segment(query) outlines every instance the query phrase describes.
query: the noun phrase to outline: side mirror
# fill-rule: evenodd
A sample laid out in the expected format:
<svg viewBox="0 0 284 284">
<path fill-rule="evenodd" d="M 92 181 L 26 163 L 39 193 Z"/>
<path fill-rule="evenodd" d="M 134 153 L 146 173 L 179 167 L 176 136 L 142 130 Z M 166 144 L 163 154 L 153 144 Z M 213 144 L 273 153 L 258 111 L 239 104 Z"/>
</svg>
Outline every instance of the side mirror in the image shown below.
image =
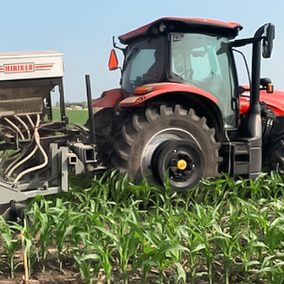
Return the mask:
<svg viewBox="0 0 284 284">
<path fill-rule="evenodd" d="M 118 69 L 118 61 L 116 53 L 114 49 L 112 49 L 110 55 L 109 61 L 108 63 L 108 67 L 110 71 Z"/>
<path fill-rule="evenodd" d="M 260 81 L 261 88 L 262 90 L 266 90 L 267 93 L 273 93 L 274 91 L 274 87 L 273 83 L 272 83 L 270 78 L 261 78 Z"/>
<path fill-rule="evenodd" d="M 266 30 L 263 42 L 263 45 L 262 54 L 264 58 L 270 58 L 272 53 L 273 45 L 273 41 L 275 37 L 275 26 L 272 24 L 270 23 L 265 26 L 265 28 Z"/>
</svg>

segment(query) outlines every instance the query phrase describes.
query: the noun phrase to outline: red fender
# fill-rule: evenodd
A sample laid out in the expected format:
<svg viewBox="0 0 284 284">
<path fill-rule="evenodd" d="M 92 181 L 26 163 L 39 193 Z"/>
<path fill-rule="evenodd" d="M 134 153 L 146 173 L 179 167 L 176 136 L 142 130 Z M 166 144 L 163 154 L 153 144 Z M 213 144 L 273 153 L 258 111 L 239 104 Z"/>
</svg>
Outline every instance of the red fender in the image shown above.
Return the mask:
<svg viewBox="0 0 284 284">
<path fill-rule="evenodd" d="M 121 89 L 114 89 L 110 90 L 103 92 L 100 98 L 92 100 L 92 107 L 116 107 L 123 98 L 124 97 Z"/>
<path fill-rule="evenodd" d="M 219 106 L 220 106 L 218 99 L 208 92 L 200 88 L 190 85 L 183 84 L 179 83 L 173 83 L 167 82 L 169 83 L 156 83 L 144 85 L 135 89 L 134 95 L 126 98 L 119 102 L 119 107 L 134 107 L 143 105 L 143 103 L 150 99 L 166 93 L 195 93 L 212 101 Z"/>
</svg>

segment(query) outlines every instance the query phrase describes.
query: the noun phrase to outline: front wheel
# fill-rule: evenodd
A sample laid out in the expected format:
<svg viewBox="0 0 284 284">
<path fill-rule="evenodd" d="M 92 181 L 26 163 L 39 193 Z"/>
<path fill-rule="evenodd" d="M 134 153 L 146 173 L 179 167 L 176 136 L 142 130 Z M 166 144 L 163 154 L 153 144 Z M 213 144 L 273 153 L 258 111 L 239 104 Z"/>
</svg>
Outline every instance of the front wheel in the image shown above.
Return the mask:
<svg viewBox="0 0 284 284">
<path fill-rule="evenodd" d="M 162 184 L 165 178 L 168 177 L 169 182 L 175 191 L 183 191 L 193 187 L 203 177 L 214 177 L 218 176 L 218 164 L 220 160 L 218 153 L 221 143 L 217 143 L 214 138 L 215 130 L 208 127 L 205 118 L 199 118 L 192 109 L 188 109 L 182 108 L 179 104 L 172 107 L 162 105 L 158 108 L 150 107 L 145 110 L 141 110 L 134 114 L 123 126 L 120 133 L 115 140 L 113 144 L 113 154 L 111 159 L 111 163 L 113 167 L 121 169 L 127 173 L 133 182 L 138 183 L 145 177 L 151 182 L 158 184 Z"/>
</svg>

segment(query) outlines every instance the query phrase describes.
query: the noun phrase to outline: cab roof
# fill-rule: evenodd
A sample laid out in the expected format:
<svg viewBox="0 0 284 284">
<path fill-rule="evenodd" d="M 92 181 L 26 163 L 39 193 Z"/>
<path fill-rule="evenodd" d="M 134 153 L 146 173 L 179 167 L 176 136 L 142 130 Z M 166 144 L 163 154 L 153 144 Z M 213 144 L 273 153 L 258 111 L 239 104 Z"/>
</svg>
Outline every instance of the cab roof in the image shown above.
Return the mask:
<svg viewBox="0 0 284 284">
<path fill-rule="evenodd" d="M 198 18 L 191 18 L 169 17 L 164 17 L 156 20 L 150 23 L 139 28 L 122 35 L 118 37 L 122 44 L 128 44 L 142 37 L 154 35 L 168 31 L 173 32 L 189 32 L 208 33 L 217 34 L 232 39 L 237 36 L 239 31 L 243 28 L 241 24 L 233 22 L 225 22 L 214 20 Z"/>
</svg>

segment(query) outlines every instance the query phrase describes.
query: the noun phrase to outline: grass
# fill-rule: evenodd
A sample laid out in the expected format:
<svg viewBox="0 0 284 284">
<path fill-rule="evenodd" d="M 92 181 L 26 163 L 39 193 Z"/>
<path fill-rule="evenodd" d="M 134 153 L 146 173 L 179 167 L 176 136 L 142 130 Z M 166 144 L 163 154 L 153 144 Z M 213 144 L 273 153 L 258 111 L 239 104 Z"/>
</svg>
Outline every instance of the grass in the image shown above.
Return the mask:
<svg viewBox="0 0 284 284">
<path fill-rule="evenodd" d="M 66 110 L 66 115 L 69 119 L 70 124 L 71 123 L 74 123 L 80 125 L 84 125 L 88 118 L 88 111 L 86 110 Z M 60 109 L 55 107 L 52 109 L 53 115 L 53 119 L 56 120 L 60 120 Z"/>
<path fill-rule="evenodd" d="M 125 177 L 114 172 L 107 176 L 92 181 L 88 187 L 81 187 L 81 177 L 73 177 L 71 191 L 57 196 L 45 197 L 39 196 L 32 200 L 27 216 L 29 220 L 22 228 L 17 227 L 26 237 L 26 242 L 30 244 L 26 250 L 30 265 L 30 272 L 35 262 L 42 267 L 43 273 L 48 260 L 54 261 L 59 269 L 63 272 L 65 260 L 73 259 L 74 271 L 79 271 L 85 283 L 131 283 L 133 277 L 139 278 L 141 283 L 216 283 L 283 283 L 284 279 L 284 188 L 282 178 L 277 174 L 263 175 L 255 180 L 232 179 L 226 176 L 218 180 L 204 180 L 192 190 L 178 194 L 170 194 L 170 189 L 165 187 L 165 191 L 149 186 L 145 180 L 139 185 L 134 185 Z M 0 244 L 3 248 L 3 254 L 9 255 L 11 274 L 13 269 L 13 254 L 16 249 L 21 247 L 21 242 L 14 239 L 13 244 L 8 245 L 14 235 L 15 223 L 8 224 L 1 222 L 0 229 L 1 233 Z"/>
</svg>

